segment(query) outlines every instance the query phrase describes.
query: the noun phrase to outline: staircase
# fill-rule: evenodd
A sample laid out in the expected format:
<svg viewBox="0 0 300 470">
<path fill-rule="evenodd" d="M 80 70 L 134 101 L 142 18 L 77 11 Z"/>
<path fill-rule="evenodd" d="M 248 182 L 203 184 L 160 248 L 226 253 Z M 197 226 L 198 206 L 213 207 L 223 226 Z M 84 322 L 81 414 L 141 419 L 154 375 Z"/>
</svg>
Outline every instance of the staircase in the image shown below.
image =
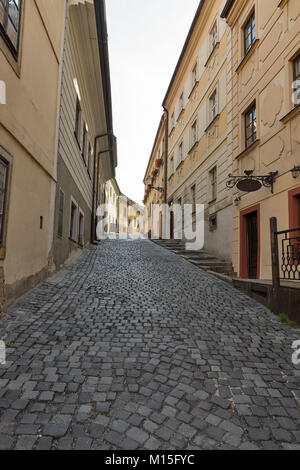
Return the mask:
<svg viewBox="0 0 300 470">
<path fill-rule="evenodd" d="M 209 254 L 202 250 L 198 251 L 187 251 L 185 248 L 185 243 L 180 240 L 151 240 L 156 244 L 182 257 L 191 263 L 200 268 L 208 272 L 211 272 L 221 278 L 225 280 L 231 280 L 235 275 L 233 268 L 231 263 L 217 258 L 213 255 Z"/>
</svg>

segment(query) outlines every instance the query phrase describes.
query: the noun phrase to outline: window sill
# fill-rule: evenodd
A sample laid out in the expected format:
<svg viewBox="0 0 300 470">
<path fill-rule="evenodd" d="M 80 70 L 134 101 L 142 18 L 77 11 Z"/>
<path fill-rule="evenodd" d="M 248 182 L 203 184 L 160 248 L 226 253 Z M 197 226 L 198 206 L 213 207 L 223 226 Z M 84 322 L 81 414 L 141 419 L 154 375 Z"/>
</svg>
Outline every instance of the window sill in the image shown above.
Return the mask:
<svg viewBox="0 0 300 470">
<path fill-rule="evenodd" d="M 71 237 L 69 237 L 69 241 L 70 241 L 75 244 L 79 246 L 83 246 L 81 245 L 80 244 L 77 240 L 75 240 Z"/>
<path fill-rule="evenodd" d="M 235 160 L 237 160 L 246 155 L 256 148 L 259 144 L 260 143 L 260 139 L 256 139 L 250 146 L 246 148 L 239 154 L 235 157 Z"/>
<path fill-rule="evenodd" d="M 244 57 L 238 66 L 235 72 L 238 73 L 239 73 L 244 66 L 252 56 L 255 51 L 257 48 L 259 43 L 259 39 L 256 39 L 253 44 L 251 48 L 248 52 Z"/>
<path fill-rule="evenodd" d="M 207 66 L 210 61 L 210 60 L 214 54 L 217 48 L 219 47 L 220 43 L 218 40 L 217 42 L 209 55 L 207 60 L 204 65 L 204 67 L 208 67 Z"/>
<path fill-rule="evenodd" d="M 183 164 L 183 159 L 178 165 L 176 168 L 177 171 Z"/>
<path fill-rule="evenodd" d="M 216 198 L 214 199 L 213 199 L 207 203 L 210 205 L 214 204 L 217 200 Z"/>
<path fill-rule="evenodd" d="M 199 142 L 198 139 L 192 146 L 188 152 L 188 155 L 190 155 L 197 146 Z"/>
<path fill-rule="evenodd" d="M 205 133 L 208 131 L 213 124 L 213 123 L 219 119 L 220 115 L 219 112 L 212 120 L 209 124 L 205 130 Z"/>
<path fill-rule="evenodd" d="M 291 120 L 295 117 L 300 113 L 300 104 L 298 104 L 290 111 L 284 116 L 279 120 L 285 124 Z"/>
</svg>

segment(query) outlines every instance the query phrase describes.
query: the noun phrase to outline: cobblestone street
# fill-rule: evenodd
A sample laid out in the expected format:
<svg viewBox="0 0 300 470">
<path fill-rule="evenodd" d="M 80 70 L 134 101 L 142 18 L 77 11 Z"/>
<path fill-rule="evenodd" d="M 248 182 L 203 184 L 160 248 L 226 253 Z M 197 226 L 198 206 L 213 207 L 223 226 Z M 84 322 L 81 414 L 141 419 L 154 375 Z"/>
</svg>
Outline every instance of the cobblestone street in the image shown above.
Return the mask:
<svg viewBox="0 0 300 470">
<path fill-rule="evenodd" d="M 300 449 L 300 367 L 292 364 L 292 343 L 299 338 L 295 330 L 281 323 L 262 306 L 174 254 L 148 241 L 106 241 L 98 246 L 87 248 L 77 262 L 63 269 L 10 307 L 0 322 L 0 338 L 7 343 L 7 364 L 0 367 L 0 449 L 172 449 Z"/>
</svg>

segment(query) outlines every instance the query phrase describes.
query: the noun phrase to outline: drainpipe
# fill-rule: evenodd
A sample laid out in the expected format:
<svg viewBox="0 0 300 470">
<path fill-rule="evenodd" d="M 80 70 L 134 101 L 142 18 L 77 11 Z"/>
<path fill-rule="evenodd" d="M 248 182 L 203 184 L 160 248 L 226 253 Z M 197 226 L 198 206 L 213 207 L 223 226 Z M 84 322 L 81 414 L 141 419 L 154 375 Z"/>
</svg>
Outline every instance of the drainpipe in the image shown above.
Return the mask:
<svg viewBox="0 0 300 470">
<path fill-rule="evenodd" d="M 93 176 L 93 180 L 92 203 L 92 208 L 91 231 L 91 243 L 95 245 L 96 233 L 96 220 L 95 201 L 97 204 L 98 194 L 99 169 L 99 155 L 103 153 L 111 152 L 112 148 L 101 152 L 98 155 L 97 150 L 97 143 L 98 139 L 103 138 L 108 136 L 110 138 L 113 134 L 112 132 L 108 132 L 104 134 L 97 135 L 94 140 L 94 155 Z M 97 183 L 96 180 L 96 174 L 97 176 Z"/>
<path fill-rule="evenodd" d="M 164 203 L 167 204 L 167 199 L 168 179 L 168 154 L 169 148 L 168 144 L 169 124 L 169 111 L 164 107 L 165 118 L 166 122 L 165 131 L 165 155 L 164 164 L 165 168 L 164 175 Z"/>
</svg>

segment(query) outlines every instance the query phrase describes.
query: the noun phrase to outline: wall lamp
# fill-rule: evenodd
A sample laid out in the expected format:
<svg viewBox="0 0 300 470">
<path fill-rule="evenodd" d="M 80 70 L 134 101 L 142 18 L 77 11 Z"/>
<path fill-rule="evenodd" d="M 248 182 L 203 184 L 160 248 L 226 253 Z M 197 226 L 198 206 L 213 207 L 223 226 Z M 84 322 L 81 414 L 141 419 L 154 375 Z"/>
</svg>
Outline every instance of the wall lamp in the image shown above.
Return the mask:
<svg viewBox="0 0 300 470">
<path fill-rule="evenodd" d="M 241 196 L 240 198 L 239 196 L 235 198 L 234 203 L 235 206 L 239 206 L 239 205 L 241 201 Z"/>
<path fill-rule="evenodd" d="M 153 182 L 153 178 L 150 176 L 149 176 L 147 181 L 148 185 L 151 189 L 153 189 L 162 193 L 164 193 L 164 189 L 160 187 L 158 188 L 156 188 L 152 186 Z"/>
<path fill-rule="evenodd" d="M 300 177 L 300 166 L 294 166 L 294 167 L 291 171 L 293 178 L 296 179 L 299 175 Z"/>
</svg>

